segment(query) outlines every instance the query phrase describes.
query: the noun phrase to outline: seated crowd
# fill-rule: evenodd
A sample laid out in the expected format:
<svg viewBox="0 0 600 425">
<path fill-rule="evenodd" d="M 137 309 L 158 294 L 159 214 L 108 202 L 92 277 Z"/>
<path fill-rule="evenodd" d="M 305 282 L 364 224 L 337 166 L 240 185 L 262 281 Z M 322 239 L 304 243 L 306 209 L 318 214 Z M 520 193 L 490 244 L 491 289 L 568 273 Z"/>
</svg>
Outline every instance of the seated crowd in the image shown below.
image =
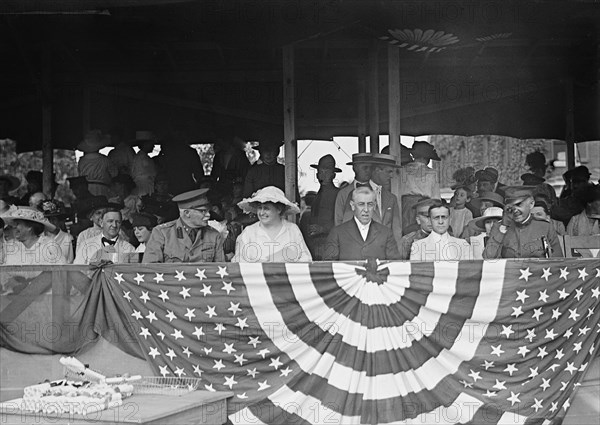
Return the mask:
<svg viewBox="0 0 600 425">
<path fill-rule="evenodd" d="M 523 186 L 506 186 L 498 181 L 499 172 L 490 166 L 477 171 L 470 167 L 455 172 L 454 196 L 448 204 L 440 198 L 439 184 L 427 163 L 441 160 L 432 145 L 421 141 L 403 152 L 400 164 L 393 155 L 360 153 L 351 157 L 356 179 L 340 189 L 334 184 L 335 176 L 340 171 L 331 155 L 325 155 L 314 165 L 320 185 L 319 191 L 306 196 L 307 209 L 302 212 L 298 225 L 288 220 L 301 210 L 284 196 L 285 168 L 276 161 L 281 143 L 262 143 L 256 148 L 260 153 L 259 161 L 251 166 L 238 139 L 228 142 L 215 156 L 211 176 L 205 176 L 199 156 L 186 148 L 170 148 L 154 159 L 148 156 L 157 141 L 150 132 L 138 132 L 134 141 L 120 142 L 108 157 L 98 152 L 111 141 L 99 131 L 92 131 L 77 148 L 85 153 L 78 164 L 79 176 L 67 179 L 76 198 L 70 209 L 42 192 L 41 171 L 30 171 L 27 175 L 27 193 L 19 199 L 9 194 L 20 187 L 20 181 L 11 175 L 0 175 L 0 265 L 46 264 L 91 264 L 103 262 L 303 262 L 317 260 L 395 260 L 448 261 L 505 258 L 538 258 L 563 256 L 558 235 L 600 235 L 600 186 L 590 182 L 590 172 L 582 165 L 563 174 L 566 186 L 559 198 L 544 180 L 545 158 L 538 151 L 527 156 L 530 172 L 522 176 Z M 400 178 L 400 201 L 390 190 L 392 177 L 398 172 Z M 597 250 L 581 250 L 582 256 L 598 256 Z M 132 149 L 135 145 L 141 148 L 136 155 Z"/>
</svg>

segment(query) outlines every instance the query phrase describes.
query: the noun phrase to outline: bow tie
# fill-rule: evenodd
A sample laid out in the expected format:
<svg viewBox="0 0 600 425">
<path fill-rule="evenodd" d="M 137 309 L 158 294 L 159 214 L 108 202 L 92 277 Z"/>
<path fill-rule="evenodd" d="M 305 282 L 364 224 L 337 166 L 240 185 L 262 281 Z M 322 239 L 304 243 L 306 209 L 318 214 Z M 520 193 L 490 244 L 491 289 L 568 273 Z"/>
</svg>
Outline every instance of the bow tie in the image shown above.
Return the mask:
<svg viewBox="0 0 600 425">
<path fill-rule="evenodd" d="M 368 182 L 366 183 L 358 183 L 357 181 L 356 186 L 356 188 L 365 187 L 371 188 L 370 184 Z"/>
<path fill-rule="evenodd" d="M 102 237 L 101 241 L 104 245 L 108 245 L 106 244 L 113 246 L 116 244 L 116 238 L 115 240 L 111 240 L 105 237 Z"/>
</svg>

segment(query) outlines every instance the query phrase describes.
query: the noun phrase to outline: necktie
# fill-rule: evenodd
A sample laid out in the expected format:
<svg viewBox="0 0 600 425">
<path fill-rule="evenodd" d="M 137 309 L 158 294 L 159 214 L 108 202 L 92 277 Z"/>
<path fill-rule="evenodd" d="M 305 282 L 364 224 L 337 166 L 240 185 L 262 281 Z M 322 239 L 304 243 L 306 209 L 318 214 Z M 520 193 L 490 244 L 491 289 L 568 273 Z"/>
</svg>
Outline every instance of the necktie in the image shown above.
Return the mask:
<svg viewBox="0 0 600 425">
<path fill-rule="evenodd" d="M 199 229 L 197 228 L 190 228 L 188 232 L 189 235 L 193 243 L 194 242 L 195 242 L 197 235 Z"/>
<path fill-rule="evenodd" d="M 109 245 L 114 246 L 116 243 L 116 238 L 115 240 L 111 240 L 105 237 L 102 237 L 101 242 L 105 245 L 103 246 Z"/>
<path fill-rule="evenodd" d="M 381 219 L 382 219 L 381 206 L 381 201 L 382 203 L 381 196 L 381 187 L 379 186 L 375 189 L 376 197 L 376 201 L 375 214 Z"/>
</svg>

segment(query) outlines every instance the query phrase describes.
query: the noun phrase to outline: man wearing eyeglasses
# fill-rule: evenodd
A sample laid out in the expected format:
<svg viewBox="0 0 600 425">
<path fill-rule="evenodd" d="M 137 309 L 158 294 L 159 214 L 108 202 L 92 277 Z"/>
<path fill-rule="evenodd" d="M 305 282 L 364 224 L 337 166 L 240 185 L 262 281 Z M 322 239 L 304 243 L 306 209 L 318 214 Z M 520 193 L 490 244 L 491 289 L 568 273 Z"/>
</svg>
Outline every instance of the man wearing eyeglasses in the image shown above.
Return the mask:
<svg viewBox="0 0 600 425">
<path fill-rule="evenodd" d="M 208 189 L 200 189 L 179 194 L 172 200 L 177 203 L 179 209 L 180 217 L 176 220 L 162 224 L 154 228 L 147 244 L 143 259 L 143 263 L 186 262 L 225 262 L 223 247 L 223 238 L 220 233 L 207 225 L 210 218 L 210 202 L 207 197 Z"/>
</svg>

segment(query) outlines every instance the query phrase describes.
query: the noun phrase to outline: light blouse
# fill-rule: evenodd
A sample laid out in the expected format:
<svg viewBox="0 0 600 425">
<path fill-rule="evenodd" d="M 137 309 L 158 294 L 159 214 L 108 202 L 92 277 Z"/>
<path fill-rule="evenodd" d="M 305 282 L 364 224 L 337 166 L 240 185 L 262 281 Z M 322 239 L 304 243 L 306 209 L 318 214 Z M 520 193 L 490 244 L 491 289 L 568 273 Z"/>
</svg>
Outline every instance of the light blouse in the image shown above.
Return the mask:
<svg viewBox="0 0 600 425">
<path fill-rule="evenodd" d="M 252 263 L 275 262 L 304 262 L 313 261 L 310 252 L 297 225 L 288 221 L 283 219 L 281 228 L 277 236 L 273 239 L 269 236 L 264 227 L 260 222 L 255 223 L 245 228 L 237 239 L 235 254 L 231 262 L 245 262 Z"/>
</svg>

